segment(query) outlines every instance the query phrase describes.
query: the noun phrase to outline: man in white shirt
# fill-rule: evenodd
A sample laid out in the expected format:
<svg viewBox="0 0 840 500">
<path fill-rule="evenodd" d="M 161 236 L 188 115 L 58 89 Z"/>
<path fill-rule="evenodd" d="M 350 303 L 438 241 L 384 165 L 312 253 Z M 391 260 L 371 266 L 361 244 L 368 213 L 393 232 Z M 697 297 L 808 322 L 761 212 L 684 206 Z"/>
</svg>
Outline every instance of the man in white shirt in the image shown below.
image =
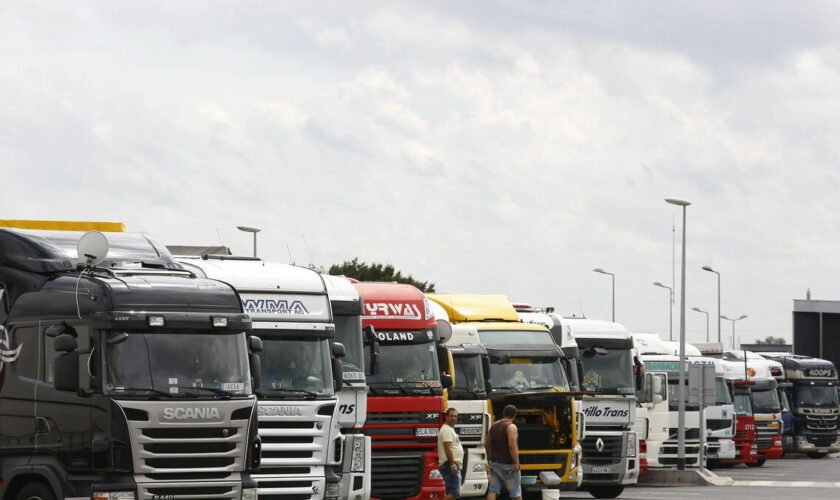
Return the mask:
<svg viewBox="0 0 840 500">
<path fill-rule="evenodd" d="M 443 500 L 454 500 L 460 498 L 461 472 L 463 465 L 463 460 L 464 452 L 459 438 L 455 430 L 455 426 L 458 418 L 458 414 L 457 410 L 453 408 L 448 408 L 446 412 L 445 422 L 440 429 L 438 439 L 439 470 L 444 480 L 446 487 L 446 495 Z"/>
</svg>

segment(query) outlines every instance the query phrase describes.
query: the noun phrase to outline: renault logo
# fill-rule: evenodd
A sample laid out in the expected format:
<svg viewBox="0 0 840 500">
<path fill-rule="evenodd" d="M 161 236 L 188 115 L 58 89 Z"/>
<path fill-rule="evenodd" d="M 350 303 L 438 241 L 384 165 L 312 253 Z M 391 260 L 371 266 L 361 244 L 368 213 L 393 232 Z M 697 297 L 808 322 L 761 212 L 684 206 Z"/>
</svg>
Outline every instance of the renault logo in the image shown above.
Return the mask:
<svg viewBox="0 0 840 500">
<path fill-rule="evenodd" d="M 604 448 L 605 448 L 605 444 L 601 438 L 598 438 L 596 442 L 596 448 L 598 452 L 603 452 Z"/>
</svg>

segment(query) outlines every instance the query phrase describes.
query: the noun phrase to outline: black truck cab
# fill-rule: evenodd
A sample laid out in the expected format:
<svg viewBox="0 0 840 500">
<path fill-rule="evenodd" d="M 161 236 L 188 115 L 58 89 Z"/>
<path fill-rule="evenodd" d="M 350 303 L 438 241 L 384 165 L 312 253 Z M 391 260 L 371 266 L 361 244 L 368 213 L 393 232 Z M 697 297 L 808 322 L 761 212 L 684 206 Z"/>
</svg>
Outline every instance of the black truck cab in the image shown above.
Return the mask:
<svg viewBox="0 0 840 500">
<path fill-rule="evenodd" d="M 244 499 L 257 497 L 249 471 L 259 465 L 259 440 L 257 436 L 250 347 L 258 350 L 259 338 L 245 338 L 252 326 L 235 290 L 225 283 L 197 277 L 177 264 L 161 244 L 144 234 L 108 233 L 109 256 L 92 268 L 75 255 L 80 232 L 1 229 L 0 234 L 0 423 L 0 500 L 77 498 L 82 499 L 176 499 L 204 495 L 215 498 Z"/>
</svg>

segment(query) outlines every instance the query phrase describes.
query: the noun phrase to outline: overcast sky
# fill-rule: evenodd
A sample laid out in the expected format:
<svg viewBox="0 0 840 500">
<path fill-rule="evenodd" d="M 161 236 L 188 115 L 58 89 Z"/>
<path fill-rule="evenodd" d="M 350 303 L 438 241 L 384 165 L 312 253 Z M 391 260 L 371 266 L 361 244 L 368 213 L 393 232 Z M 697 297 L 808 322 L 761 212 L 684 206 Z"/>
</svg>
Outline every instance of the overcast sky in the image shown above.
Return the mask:
<svg viewBox="0 0 840 500">
<path fill-rule="evenodd" d="M 743 342 L 770 335 L 791 337 L 792 302 L 811 288 L 814 298 L 840 300 L 840 7 L 836 2 L 706 1 L 695 2 L 411 1 L 363 2 L 108 2 L 0 1 L 0 171 L 5 187 L 0 195 L 0 218 L 124 221 L 130 230 L 148 231 L 167 244 L 226 244 L 239 253 L 250 253 L 250 236 L 235 229 L 241 223 L 260 227 L 260 253 L 264 258 L 327 266 L 353 257 L 390 263 L 445 292 L 500 293 L 565 313 L 610 318 L 610 278 L 591 271 L 598 266 L 616 274 L 616 317 L 632 331 L 668 333 L 668 293 L 651 282 L 672 283 L 672 224 L 676 222 L 678 280 L 681 215 L 664 197 L 688 199 L 687 328 L 689 341 L 705 339 L 705 316 L 690 308 L 711 310 L 712 336 L 716 336 L 716 277 L 700 268 L 709 264 L 722 274 L 722 314 L 749 317 L 736 325 Z M 679 301 L 674 307 L 675 330 L 679 324 Z"/>
</svg>

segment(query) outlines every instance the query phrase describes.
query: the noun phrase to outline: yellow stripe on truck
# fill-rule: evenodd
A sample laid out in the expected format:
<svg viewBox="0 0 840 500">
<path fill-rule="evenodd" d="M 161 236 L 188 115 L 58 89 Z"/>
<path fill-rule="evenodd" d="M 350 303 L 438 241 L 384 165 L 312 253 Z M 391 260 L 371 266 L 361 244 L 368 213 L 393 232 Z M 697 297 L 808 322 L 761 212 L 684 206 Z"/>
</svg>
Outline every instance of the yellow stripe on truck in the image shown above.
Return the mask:
<svg viewBox="0 0 840 500">
<path fill-rule="evenodd" d="M 120 222 L 96 222 L 74 221 L 50 221 L 28 220 L 0 220 L 0 227 L 5 227 L 21 229 L 46 230 L 73 231 L 92 231 L 94 230 L 104 232 L 126 232 L 125 224 Z"/>
</svg>

